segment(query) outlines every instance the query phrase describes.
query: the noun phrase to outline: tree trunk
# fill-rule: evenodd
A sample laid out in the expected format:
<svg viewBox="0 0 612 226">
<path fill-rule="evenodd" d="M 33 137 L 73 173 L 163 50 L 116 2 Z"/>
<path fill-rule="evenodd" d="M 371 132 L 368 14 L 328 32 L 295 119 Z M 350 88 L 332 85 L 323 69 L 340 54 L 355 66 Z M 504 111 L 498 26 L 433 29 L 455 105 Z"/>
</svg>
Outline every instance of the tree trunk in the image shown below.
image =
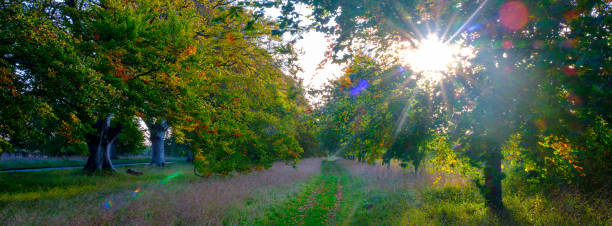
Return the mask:
<svg viewBox="0 0 612 226">
<path fill-rule="evenodd" d="M 390 163 L 391 159 L 387 159 L 383 158 L 382 163 L 383 166 L 386 165 L 387 170 L 391 170 L 390 169 L 391 164 Z"/>
<path fill-rule="evenodd" d="M 501 163 L 502 157 L 501 150 L 498 145 L 491 145 L 486 157 L 484 172 L 485 179 L 484 190 L 485 205 L 493 210 L 497 211 L 501 211 L 503 209 L 502 194 L 502 186 L 501 182 L 502 180 Z"/>
<path fill-rule="evenodd" d="M 110 147 L 110 156 L 111 160 L 118 160 L 119 158 L 117 151 L 117 141 L 114 141 Z"/>
<path fill-rule="evenodd" d="M 110 159 L 110 148 L 115 142 L 119 135 L 121 131 L 121 127 L 111 127 L 112 114 L 104 119 L 100 119 L 94 124 L 94 128 L 96 128 L 97 133 L 93 134 L 89 134 L 86 136 L 89 153 L 89 156 L 86 164 L 83 169 L 90 172 L 101 171 L 110 171 L 115 172 L 115 170 Z"/>
<path fill-rule="evenodd" d="M 108 141 L 104 150 L 103 155 L 102 168 L 105 169 L 112 170 L 110 171 L 116 172 L 116 169 L 113 167 L 111 159 L 111 150 L 115 144 L 119 135 L 118 133 L 108 140 Z"/>
<path fill-rule="evenodd" d="M 91 172 L 96 171 L 101 171 L 102 169 L 102 158 L 101 143 L 101 139 L 99 136 L 93 135 L 87 135 L 90 136 L 87 140 L 89 155 L 86 165 L 84 166 L 84 170 L 87 171 Z"/>
<path fill-rule="evenodd" d="M 193 151 L 188 151 L 187 156 L 187 162 L 192 163 L 193 163 L 194 159 L 194 155 Z"/>
<path fill-rule="evenodd" d="M 166 120 L 156 120 L 153 122 L 146 122 L 150 135 L 150 140 L 152 144 L 152 160 L 151 164 L 156 166 L 163 167 L 165 164 L 164 147 L 164 143 L 165 135 L 169 127 Z"/>
</svg>

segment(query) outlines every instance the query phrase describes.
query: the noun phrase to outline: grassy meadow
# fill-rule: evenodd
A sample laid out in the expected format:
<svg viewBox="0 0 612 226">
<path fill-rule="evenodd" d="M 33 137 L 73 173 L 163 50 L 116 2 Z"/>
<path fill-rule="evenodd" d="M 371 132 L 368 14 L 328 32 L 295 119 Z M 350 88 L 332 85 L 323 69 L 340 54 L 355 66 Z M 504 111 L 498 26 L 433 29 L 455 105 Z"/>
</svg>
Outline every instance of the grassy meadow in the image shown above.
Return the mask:
<svg viewBox="0 0 612 226">
<path fill-rule="evenodd" d="M 248 174 L 237 174 L 230 177 L 199 178 L 192 173 L 193 166 L 185 163 L 172 164 L 162 169 L 143 165 L 129 167 L 144 172 L 143 176 L 135 176 L 124 173 L 126 168 L 119 168 L 116 175 L 87 175 L 76 169 L 37 172 L 7 173 L 0 175 L 0 221 L 8 225 L 38 225 L 42 224 L 65 225 L 296 225 L 571 225 L 611 225 L 611 220 L 609 204 L 603 197 L 586 197 L 566 191 L 551 194 L 529 193 L 511 184 L 511 177 L 507 181 L 504 198 L 508 213 L 501 218 L 484 208 L 484 201 L 476 188 L 468 181 L 454 175 L 443 175 L 439 182 L 433 183 L 438 175 L 426 171 L 416 174 L 395 164 L 390 167 L 358 163 L 354 161 L 340 159 L 332 161 L 313 158 L 303 160 L 294 167 L 279 162 L 269 169 Z"/>
<path fill-rule="evenodd" d="M 13 158 L 4 158 L 0 159 L 0 170 L 6 170 L 29 169 L 41 168 L 64 167 L 73 167 L 82 166 L 86 163 L 87 159 L 82 157 L 80 158 Z M 126 157 L 120 159 L 112 160 L 113 164 L 145 163 L 151 162 L 151 157 Z M 165 161 L 172 162 L 184 162 L 186 158 L 174 157 L 167 157 Z"/>
</svg>

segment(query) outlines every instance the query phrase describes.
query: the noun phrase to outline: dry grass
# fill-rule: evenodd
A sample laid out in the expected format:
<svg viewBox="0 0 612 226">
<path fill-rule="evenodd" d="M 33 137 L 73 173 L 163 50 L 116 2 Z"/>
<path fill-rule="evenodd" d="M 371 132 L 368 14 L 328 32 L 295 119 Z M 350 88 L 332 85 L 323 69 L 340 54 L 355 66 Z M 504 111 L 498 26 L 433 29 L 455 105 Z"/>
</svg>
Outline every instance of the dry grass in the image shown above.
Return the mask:
<svg viewBox="0 0 612 226">
<path fill-rule="evenodd" d="M 278 163 L 268 170 L 226 178 L 213 178 L 180 182 L 158 183 L 149 185 L 141 188 L 140 195 L 136 197 L 132 196 L 132 189 L 121 189 L 110 191 L 99 191 L 62 199 L 42 199 L 14 204 L 8 203 L 0 213 L 11 215 L 4 224 L 13 225 L 38 225 L 42 224 L 63 225 L 98 225 L 102 224 L 121 225 L 166 225 L 177 224 L 200 225 L 220 225 L 228 209 L 233 205 L 263 191 L 281 188 L 303 181 L 320 172 L 320 165 L 321 159 L 306 159 L 298 163 L 295 169 L 282 163 Z M 108 208 L 104 206 L 105 202 L 112 202 L 112 207 Z"/>
<path fill-rule="evenodd" d="M 338 159 L 339 164 L 349 171 L 352 176 L 365 180 L 365 184 L 369 190 L 377 190 L 391 192 L 400 192 L 409 189 L 415 191 L 420 191 L 434 187 L 455 186 L 462 186 L 470 182 L 457 175 L 450 175 L 438 172 L 430 172 L 427 166 L 423 167 L 423 170 L 415 174 L 413 170 L 402 168 L 397 161 L 392 161 L 390 166 L 377 164 L 366 164 L 344 159 Z M 439 175 L 441 180 L 434 184 L 434 182 Z"/>
</svg>

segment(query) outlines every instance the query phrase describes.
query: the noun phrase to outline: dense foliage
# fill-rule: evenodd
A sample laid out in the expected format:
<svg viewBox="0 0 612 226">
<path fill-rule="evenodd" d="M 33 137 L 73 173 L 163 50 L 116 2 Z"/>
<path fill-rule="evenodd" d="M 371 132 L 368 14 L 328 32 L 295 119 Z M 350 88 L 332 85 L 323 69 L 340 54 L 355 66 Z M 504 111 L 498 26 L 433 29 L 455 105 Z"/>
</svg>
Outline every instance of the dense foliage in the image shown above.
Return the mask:
<svg viewBox="0 0 612 226">
<path fill-rule="evenodd" d="M 50 144 L 64 151 L 68 146 L 78 150 L 71 153 L 90 153 L 85 170 L 113 169 L 109 151 L 114 148 L 123 154 L 142 149 L 143 136 L 140 121 L 144 121 L 149 131 L 149 139 L 153 145 L 153 163 L 163 165 L 163 141 L 168 135 L 173 137 L 173 141 L 194 149 L 196 171 L 206 175 L 263 168 L 278 160 L 297 160 L 303 152 L 298 138 L 299 128 L 306 127 L 303 113 L 309 110 L 300 85 L 292 76 L 284 74 L 283 58 L 291 54 L 271 31 L 275 25 L 234 2 L 221 0 L 201 1 L 65 1 L 29 0 L 25 1 L 3 1 L 0 6 L 1 49 L 0 72 L 2 109 L 0 113 L 0 140 L 3 152 L 17 149 L 36 150 Z M 156 152 L 161 147 L 161 159 L 156 160 Z"/>
</svg>

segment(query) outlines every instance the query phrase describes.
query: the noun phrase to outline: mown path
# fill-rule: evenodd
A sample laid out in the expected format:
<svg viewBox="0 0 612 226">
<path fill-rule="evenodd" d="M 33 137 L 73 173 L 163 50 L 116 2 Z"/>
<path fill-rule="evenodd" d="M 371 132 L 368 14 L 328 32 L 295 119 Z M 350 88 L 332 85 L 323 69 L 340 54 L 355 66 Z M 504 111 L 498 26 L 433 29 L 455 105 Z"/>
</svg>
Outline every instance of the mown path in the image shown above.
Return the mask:
<svg viewBox="0 0 612 226">
<path fill-rule="evenodd" d="M 242 223 L 250 225 L 374 225 L 378 224 L 387 225 L 406 225 L 406 212 L 409 208 L 414 207 L 414 199 L 410 192 L 403 191 L 391 192 L 384 190 L 380 190 L 380 186 L 370 184 L 377 182 L 364 178 L 368 176 L 357 176 L 344 167 L 343 160 L 333 161 L 323 160 L 321 164 L 321 174 L 307 181 L 296 195 L 285 200 L 264 210 L 263 216 L 254 221 Z"/>
<path fill-rule="evenodd" d="M 323 161 L 321 166 L 322 170 L 321 175 L 311 180 L 296 197 L 291 199 L 282 205 L 270 210 L 264 219 L 259 220 L 255 225 L 343 225 L 347 215 L 354 211 L 354 206 L 359 204 L 349 200 L 345 193 L 345 189 L 350 182 L 351 184 L 351 179 L 347 172 L 337 163 L 333 161 Z M 356 198 L 353 194 L 351 198 Z"/>
<path fill-rule="evenodd" d="M 290 200 L 283 205 L 271 211 L 265 218 L 261 220 L 258 224 L 265 225 L 273 224 L 274 225 L 327 225 L 336 224 L 340 203 L 342 199 L 342 177 L 344 177 L 341 167 L 337 164 L 332 162 L 323 161 L 322 166 L 322 175 L 314 179 L 307 185 L 303 189 L 295 198 Z"/>
</svg>

